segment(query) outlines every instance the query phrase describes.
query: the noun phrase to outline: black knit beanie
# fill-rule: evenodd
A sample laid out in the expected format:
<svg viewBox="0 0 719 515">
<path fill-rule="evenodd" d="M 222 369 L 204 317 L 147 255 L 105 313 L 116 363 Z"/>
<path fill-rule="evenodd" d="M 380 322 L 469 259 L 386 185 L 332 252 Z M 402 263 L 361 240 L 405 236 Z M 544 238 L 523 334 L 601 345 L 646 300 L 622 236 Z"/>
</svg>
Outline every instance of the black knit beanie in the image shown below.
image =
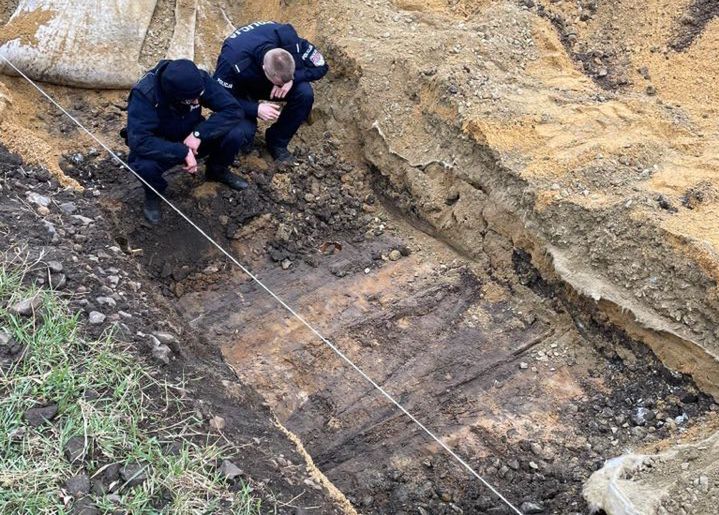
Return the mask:
<svg viewBox="0 0 719 515">
<path fill-rule="evenodd" d="M 160 80 L 162 89 L 168 97 L 175 101 L 181 101 L 199 98 L 204 88 L 204 83 L 203 78 L 198 68 L 192 61 L 185 59 L 180 59 L 169 62 L 162 72 Z"/>
</svg>

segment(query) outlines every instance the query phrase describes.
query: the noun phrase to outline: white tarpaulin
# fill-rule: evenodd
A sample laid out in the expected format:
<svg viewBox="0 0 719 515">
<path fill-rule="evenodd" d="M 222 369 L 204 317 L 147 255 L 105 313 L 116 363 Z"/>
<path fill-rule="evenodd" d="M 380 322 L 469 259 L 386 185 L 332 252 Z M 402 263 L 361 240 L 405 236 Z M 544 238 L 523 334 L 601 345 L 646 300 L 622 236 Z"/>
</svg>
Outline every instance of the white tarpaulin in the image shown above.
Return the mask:
<svg viewBox="0 0 719 515">
<path fill-rule="evenodd" d="M 22 70 L 35 79 L 67 85 L 97 88 L 122 88 L 131 86 L 142 74 L 141 53 L 156 6 L 156 0 L 20 0 L 17 8 L 6 25 L 0 29 L 0 52 Z M 172 36 L 167 47 L 166 56 L 193 58 L 196 9 L 196 0 L 184 1 L 178 0 L 176 4 Z"/>
<path fill-rule="evenodd" d="M 719 495 L 719 432 L 710 437 L 693 444 L 679 445 L 661 453 L 651 455 L 627 454 L 607 461 L 604 467 L 593 474 L 585 484 L 583 493 L 593 512 L 602 510 L 609 515 L 668 515 L 681 513 L 703 515 L 717 512 L 717 499 Z"/>
</svg>

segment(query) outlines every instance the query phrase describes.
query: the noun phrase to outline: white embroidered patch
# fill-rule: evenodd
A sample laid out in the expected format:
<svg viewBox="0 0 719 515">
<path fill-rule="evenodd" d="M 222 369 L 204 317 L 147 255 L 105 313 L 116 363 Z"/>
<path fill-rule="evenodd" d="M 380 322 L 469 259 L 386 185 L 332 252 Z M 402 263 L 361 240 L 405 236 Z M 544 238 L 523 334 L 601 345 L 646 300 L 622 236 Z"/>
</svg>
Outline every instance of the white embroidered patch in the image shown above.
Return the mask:
<svg viewBox="0 0 719 515">
<path fill-rule="evenodd" d="M 315 50 L 311 55 L 310 57 L 310 61 L 317 67 L 325 65 L 325 61 L 323 56 L 319 51 Z"/>
<path fill-rule="evenodd" d="M 231 89 L 233 88 L 233 84 L 226 82 L 218 78 L 217 81 L 219 84 L 227 89 Z"/>
<path fill-rule="evenodd" d="M 307 49 L 302 56 L 302 60 L 306 60 L 310 54 L 314 49 L 314 45 L 310 44 Z"/>
</svg>

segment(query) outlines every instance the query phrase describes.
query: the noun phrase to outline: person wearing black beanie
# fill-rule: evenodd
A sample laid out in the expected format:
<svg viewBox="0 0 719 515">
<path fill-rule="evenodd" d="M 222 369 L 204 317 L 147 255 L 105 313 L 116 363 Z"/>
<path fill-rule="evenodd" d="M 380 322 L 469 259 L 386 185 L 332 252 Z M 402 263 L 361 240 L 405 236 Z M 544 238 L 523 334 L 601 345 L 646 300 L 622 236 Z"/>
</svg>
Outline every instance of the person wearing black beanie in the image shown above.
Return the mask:
<svg viewBox="0 0 719 515">
<path fill-rule="evenodd" d="M 205 180 L 221 182 L 236 190 L 247 189 L 247 182 L 230 172 L 229 168 L 240 151 L 251 147 L 254 134 L 254 126 L 246 121 L 245 113 L 239 103 L 204 71 L 188 59 L 162 60 L 141 78 L 132 89 L 128 99 L 128 123 L 123 135 L 130 149 L 128 163 L 148 184 L 143 184 L 145 189 L 144 216 L 152 224 L 160 223 L 161 218 L 159 196 L 168 186 L 163 174 L 171 168 L 184 163 L 184 169 L 191 174 L 197 172 L 197 159 L 206 158 Z M 202 114 L 202 107 L 210 108 L 214 113 L 206 119 Z"/>
</svg>

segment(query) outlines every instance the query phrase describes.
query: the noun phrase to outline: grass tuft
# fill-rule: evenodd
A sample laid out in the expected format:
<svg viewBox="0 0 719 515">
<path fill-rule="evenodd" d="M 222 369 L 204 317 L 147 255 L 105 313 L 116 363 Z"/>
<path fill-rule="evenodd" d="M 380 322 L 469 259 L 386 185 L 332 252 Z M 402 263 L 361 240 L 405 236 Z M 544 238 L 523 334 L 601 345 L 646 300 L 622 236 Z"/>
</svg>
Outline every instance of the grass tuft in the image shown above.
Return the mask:
<svg viewBox="0 0 719 515">
<path fill-rule="evenodd" d="M 173 385 L 154 379 L 148 366 L 109 335 L 97 341 L 88 341 L 83 338 L 78 318 L 69 314 L 67 307 L 54 293 L 23 286 L 24 270 L 0 265 L 0 330 L 9 334 L 22 348 L 17 355 L 0 362 L 0 514 L 69 514 L 75 500 L 62 489 L 66 480 L 82 472 L 99 481 L 111 465 L 141 464 L 147 478 L 141 485 L 130 487 L 120 479 L 103 486 L 112 491 L 90 493 L 88 497 L 101 512 L 189 514 L 194 513 L 217 513 L 254 514 L 260 512 L 260 504 L 247 484 L 228 485 L 219 474 L 216 466 L 232 449 L 212 444 L 203 423 L 174 392 L 183 390 L 184 384 Z M 42 307 L 35 317 L 12 316 L 6 306 L 36 294 L 43 296 Z M 24 415 L 29 408 L 52 405 L 59 407 L 55 419 L 35 428 L 26 423 Z M 63 451 L 68 442 L 76 437 L 82 440 L 85 458 L 70 464 Z"/>
</svg>

